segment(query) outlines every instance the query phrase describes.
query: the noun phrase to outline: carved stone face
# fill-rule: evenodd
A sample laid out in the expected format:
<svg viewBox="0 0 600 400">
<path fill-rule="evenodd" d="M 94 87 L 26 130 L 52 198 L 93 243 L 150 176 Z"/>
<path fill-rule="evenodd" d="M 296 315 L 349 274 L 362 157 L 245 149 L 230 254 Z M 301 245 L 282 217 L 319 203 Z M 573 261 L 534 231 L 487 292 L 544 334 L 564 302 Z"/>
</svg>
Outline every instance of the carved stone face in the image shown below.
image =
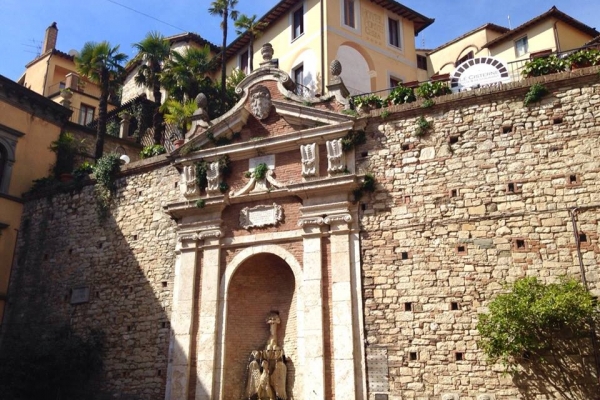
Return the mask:
<svg viewBox="0 0 600 400">
<path fill-rule="evenodd" d="M 263 120 L 269 116 L 272 106 L 271 96 L 269 90 L 265 87 L 259 84 L 251 93 L 251 111 L 254 116 L 260 120 Z"/>
</svg>

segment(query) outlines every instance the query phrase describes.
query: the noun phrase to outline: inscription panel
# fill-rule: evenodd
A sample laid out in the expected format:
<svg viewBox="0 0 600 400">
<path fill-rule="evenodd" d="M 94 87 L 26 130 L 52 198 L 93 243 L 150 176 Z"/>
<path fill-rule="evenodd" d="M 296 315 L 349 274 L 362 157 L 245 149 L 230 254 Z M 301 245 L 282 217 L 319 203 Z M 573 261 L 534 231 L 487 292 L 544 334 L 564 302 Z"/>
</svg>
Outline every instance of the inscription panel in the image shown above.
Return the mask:
<svg viewBox="0 0 600 400">
<path fill-rule="evenodd" d="M 256 227 L 261 227 L 273 225 L 277 225 L 283 218 L 283 210 L 281 206 L 274 203 L 271 205 L 262 205 L 251 208 L 247 207 L 241 210 L 240 217 L 240 226 L 245 229 Z"/>
<path fill-rule="evenodd" d="M 89 302 L 90 289 L 88 285 L 85 287 L 73 288 L 72 291 L 70 303 L 73 304 L 80 304 Z"/>
<path fill-rule="evenodd" d="M 377 13 L 368 10 L 364 10 L 363 27 L 365 34 L 365 38 L 369 41 L 379 46 L 383 46 L 383 42 L 385 30 L 385 26 L 383 16 Z"/>
</svg>

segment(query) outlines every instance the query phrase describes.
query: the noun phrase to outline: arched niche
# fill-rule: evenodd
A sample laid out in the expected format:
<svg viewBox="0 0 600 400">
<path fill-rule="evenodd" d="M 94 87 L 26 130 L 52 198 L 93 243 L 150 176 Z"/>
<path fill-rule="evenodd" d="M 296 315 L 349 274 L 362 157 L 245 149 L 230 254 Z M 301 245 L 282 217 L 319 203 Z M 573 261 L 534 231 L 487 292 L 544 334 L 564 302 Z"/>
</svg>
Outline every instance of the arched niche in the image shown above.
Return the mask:
<svg viewBox="0 0 600 400">
<path fill-rule="evenodd" d="M 336 59 L 339 60 L 342 65 L 342 71 L 341 76 L 346 86 L 351 94 L 355 94 L 368 93 L 372 91 L 370 71 L 372 69 L 367 60 L 357 49 L 349 45 L 345 44 L 339 47 L 337 52 Z"/>
</svg>

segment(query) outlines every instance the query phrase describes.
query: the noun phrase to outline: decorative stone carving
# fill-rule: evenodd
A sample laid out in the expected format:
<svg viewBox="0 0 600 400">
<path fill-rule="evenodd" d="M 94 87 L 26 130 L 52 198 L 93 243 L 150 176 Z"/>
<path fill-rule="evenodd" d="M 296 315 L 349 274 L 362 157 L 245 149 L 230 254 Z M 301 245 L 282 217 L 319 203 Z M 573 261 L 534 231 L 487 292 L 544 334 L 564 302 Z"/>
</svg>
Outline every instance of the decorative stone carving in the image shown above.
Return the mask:
<svg viewBox="0 0 600 400">
<path fill-rule="evenodd" d="M 319 226 L 324 224 L 324 218 L 320 217 L 315 217 L 311 218 L 304 218 L 299 220 L 298 222 L 298 226 L 303 227 L 314 225 L 315 225 Z"/>
<path fill-rule="evenodd" d="M 217 161 L 212 163 L 208 164 L 207 175 L 207 193 L 211 195 L 220 194 L 220 183 L 221 174 L 219 168 L 219 162 Z"/>
<path fill-rule="evenodd" d="M 266 321 L 270 328 L 270 336 L 265 350 L 258 350 L 252 351 L 248 368 L 248 373 L 246 391 L 245 395 L 249 399 L 256 395 L 259 400 L 287 400 L 287 372 L 286 359 L 284 351 L 277 343 L 277 327 L 281 322 L 278 313 L 275 312 L 270 314 Z"/>
<path fill-rule="evenodd" d="M 328 173 L 334 173 L 342 172 L 346 169 L 345 160 L 345 156 L 342 147 L 342 138 L 326 142 L 327 151 L 328 155 Z"/>
<path fill-rule="evenodd" d="M 209 121 L 209 116 L 207 110 L 207 106 L 208 100 L 205 94 L 201 93 L 200 93 L 196 96 L 195 100 L 198 107 L 194 112 L 193 115 L 195 118 L 192 119 L 196 119 L 204 121 Z"/>
<path fill-rule="evenodd" d="M 354 220 L 350 214 L 338 214 L 336 215 L 330 215 L 324 218 L 324 222 L 329 225 L 333 223 L 339 222 L 346 223 L 350 223 Z"/>
<path fill-rule="evenodd" d="M 182 194 L 186 197 L 190 197 L 194 196 L 199 195 L 199 190 L 196 179 L 196 169 L 195 165 L 184 165 L 181 173 L 180 190 Z"/>
<path fill-rule="evenodd" d="M 251 111 L 254 116 L 260 120 L 266 119 L 269 115 L 271 111 L 272 107 L 271 95 L 268 89 L 265 86 L 259 85 L 252 90 L 250 95 L 251 101 Z"/>
<path fill-rule="evenodd" d="M 302 161 L 302 176 L 307 177 L 316 176 L 318 172 L 318 148 L 315 142 L 314 144 L 300 145 Z"/>
<path fill-rule="evenodd" d="M 251 175 L 250 180 L 243 188 L 236 192 L 232 190 L 229 195 L 231 198 L 251 193 L 256 193 L 267 192 L 274 188 L 282 188 L 285 186 L 277 181 L 273 176 L 274 173 L 271 166 L 267 164 L 268 168 L 265 177 L 261 179 L 257 179 L 252 172 L 251 168 Z M 267 183 L 270 185 L 268 187 Z"/>
<path fill-rule="evenodd" d="M 333 77 L 337 77 L 341 75 L 342 71 L 342 65 L 339 60 L 335 59 L 331 62 L 330 67 L 330 73 L 331 73 Z"/>
<path fill-rule="evenodd" d="M 274 52 L 272 45 L 270 43 L 266 43 L 262 46 L 261 50 L 261 54 L 263 58 L 264 62 L 271 62 Z"/>
<path fill-rule="evenodd" d="M 245 229 L 256 227 L 262 227 L 272 225 L 276 225 L 283 220 L 283 207 L 275 203 L 274 203 L 271 205 L 261 205 L 251 208 L 247 207 L 241 210 L 240 215 L 240 226 Z"/>
</svg>

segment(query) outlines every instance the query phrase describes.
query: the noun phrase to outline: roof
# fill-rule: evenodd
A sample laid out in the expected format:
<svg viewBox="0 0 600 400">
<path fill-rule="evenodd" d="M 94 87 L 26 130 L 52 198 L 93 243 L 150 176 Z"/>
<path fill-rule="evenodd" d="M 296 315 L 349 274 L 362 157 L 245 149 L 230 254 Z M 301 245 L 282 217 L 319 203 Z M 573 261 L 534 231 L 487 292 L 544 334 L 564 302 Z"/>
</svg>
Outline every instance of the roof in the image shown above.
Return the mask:
<svg viewBox="0 0 600 400">
<path fill-rule="evenodd" d="M 221 48 L 213 43 L 203 38 L 198 34 L 191 32 L 186 32 L 184 33 L 178 34 L 166 37 L 165 36 L 165 40 L 168 40 L 172 46 L 177 43 L 182 42 L 193 42 L 201 46 L 208 45 L 211 51 L 215 53 L 219 53 Z M 139 58 L 133 57 L 127 64 L 125 68 L 128 73 L 132 71 L 140 62 Z"/>
<path fill-rule="evenodd" d="M 504 34 L 510 31 L 508 28 L 498 25 L 491 23 L 487 23 L 474 29 L 452 40 L 445 43 L 430 51 L 430 54 L 434 53 L 455 43 L 475 33 L 485 29 L 490 30 Z"/>
<path fill-rule="evenodd" d="M 600 34 L 597 30 L 571 17 L 553 6 L 550 10 L 528 21 L 512 30 L 509 31 L 484 45 L 483 48 L 489 48 L 522 34 L 530 28 L 549 18 L 555 18 L 571 26 L 592 37 L 600 36 Z"/>
<path fill-rule="evenodd" d="M 74 60 L 74 56 L 63 52 L 59 50 L 55 49 L 52 49 L 37 57 L 26 65 L 25 68 L 28 68 L 39 61 L 43 59 L 49 55 L 56 55 L 65 59 L 72 61 Z"/>
<path fill-rule="evenodd" d="M 6 77 L 0 75 L 0 100 L 10 103 L 16 107 L 31 113 L 41 118 L 48 120 L 52 119 L 57 122 L 66 122 L 72 114 L 71 110 L 19 84 Z"/>
<path fill-rule="evenodd" d="M 393 0 L 370 0 L 371 2 L 380 6 L 402 17 L 414 22 L 416 35 L 434 22 L 434 19 L 425 16 Z M 266 30 L 272 22 L 277 20 L 282 16 L 290 12 L 292 8 L 302 1 L 300 0 L 281 0 L 262 17 L 258 22 L 266 24 Z M 248 45 L 250 41 L 250 34 L 246 32 L 235 39 L 226 49 L 226 59 L 230 58 Z"/>
</svg>

